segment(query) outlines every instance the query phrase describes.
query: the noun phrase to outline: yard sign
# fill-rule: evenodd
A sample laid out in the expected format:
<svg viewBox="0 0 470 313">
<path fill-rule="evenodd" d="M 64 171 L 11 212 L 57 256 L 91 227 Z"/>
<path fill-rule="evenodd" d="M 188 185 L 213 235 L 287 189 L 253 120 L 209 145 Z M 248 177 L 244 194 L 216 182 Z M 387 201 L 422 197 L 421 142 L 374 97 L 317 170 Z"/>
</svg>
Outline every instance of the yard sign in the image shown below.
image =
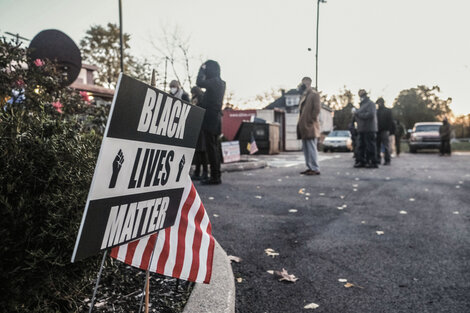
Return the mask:
<svg viewBox="0 0 470 313">
<path fill-rule="evenodd" d="M 189 172 L 204 113 L 203 109 L 189 104 L 125 75 L 121 74 L 119 79 L 89 193 L 72 257 L 72 262 L 82 259 L 108 249 L 146 236 L 173 225 L 180 206 L 183 191 L 189 177 Z"/>
</svg>

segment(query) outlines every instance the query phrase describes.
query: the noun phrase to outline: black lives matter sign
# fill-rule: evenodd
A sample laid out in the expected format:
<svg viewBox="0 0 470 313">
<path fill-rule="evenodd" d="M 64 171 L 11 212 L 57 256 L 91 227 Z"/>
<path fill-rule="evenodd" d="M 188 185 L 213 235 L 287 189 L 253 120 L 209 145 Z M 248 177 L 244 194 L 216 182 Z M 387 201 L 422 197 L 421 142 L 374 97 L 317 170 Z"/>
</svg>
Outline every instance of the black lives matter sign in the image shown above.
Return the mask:
<svg viewBox="0 0 470 313">
<path fill-rule="evenodd" d="M 173 225 L 179 209 L 184 188 L 189 178 L 189 172 L 204 113 L 203 109 L 189 104 L 125 75 L 121 75 L 117 87 L 85 209 L 72 258 L 72 262 L 95 254 L 103 250 L 117 246 L 151 234 Z"/>
</svg>

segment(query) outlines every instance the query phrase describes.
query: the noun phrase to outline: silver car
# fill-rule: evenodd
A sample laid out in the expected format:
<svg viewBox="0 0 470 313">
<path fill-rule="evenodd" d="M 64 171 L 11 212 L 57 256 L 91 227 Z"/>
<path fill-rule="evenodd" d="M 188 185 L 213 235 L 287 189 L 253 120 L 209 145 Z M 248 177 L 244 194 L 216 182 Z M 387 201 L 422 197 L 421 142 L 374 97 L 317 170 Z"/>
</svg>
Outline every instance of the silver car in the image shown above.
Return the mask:
<svg viewBox="0 0 470 313">
<path fill-rule="evenodd" d="M 349 130 L 335 130 L 330 132 L 323 142 L 323 152 L 334 151 L 352 151 L 352 144 L 351 135 Z"/>
</svg>

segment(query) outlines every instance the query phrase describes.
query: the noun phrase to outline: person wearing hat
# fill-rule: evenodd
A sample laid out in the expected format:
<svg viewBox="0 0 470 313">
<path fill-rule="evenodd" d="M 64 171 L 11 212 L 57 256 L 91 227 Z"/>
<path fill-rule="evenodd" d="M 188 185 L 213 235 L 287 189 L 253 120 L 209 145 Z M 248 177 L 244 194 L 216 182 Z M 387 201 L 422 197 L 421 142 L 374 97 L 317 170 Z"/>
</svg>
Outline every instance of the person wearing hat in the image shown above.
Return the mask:
<svg viewBox="0 0 470 313">
<path fill-rule="evenodd" d="M 384 155 L 384 165 L 390 165 L 391 161 L 390 144 L 389 137 L 392 132 L 394 128 L 394 123 L 391 109 L 385 107 L 385 103 L 383 98 L 379 98 L 376 102 L 378 106 L 377 115 L 378 130 L 377 137 L 377 160 L 379 165 L 381 162 L 381 151 L 383 145 Z"/>
<path fill-rule="evenodd" d="M 360 89 L 358 93 L 360 100 L 360 108 L 358 109 L 353 108 L 353 113 L 357 124 L 358 138 L 357 157 L 356 162 L 354 165 L 355 168 L 365 167 L 370 168 L 378 168 L 378 164 L 376 156 L 377 152 L 376 143 L 376 136 L 378 128 L 377 125 L 377 112 L 375 103 L 371 101 L 364 89 Z"/>
<path fill-rule="evenodd" d="M 202 184 L 211 185 L 221 184 L 221 150 L 219 141 L 219 137 L 221 133 L 221 118 L 222 114 L 221 110 L 226 87 L 226 83 L 220 78 L 220 66 L 215 60 L 208 60 L 200 67 L 197 78 L 196 85 L 201 88 L 205 88 L 205 92 L 202 101 L 201 107 L 206 109 L 202 125 L 202 129 L 204 132 L 207 155 L 210 167 L 210 177 L 201 181 Z"/>
<path fill-rule="evenodd" d="M 320 175 L 320 170 L 318 162 L 318 154 L 317 147 L 318 139 L 320 136 L 320 127 L 319 116 L 321 107 L 319 94 L 311 87 L 312 80 L 308 77 L 304 77 L 299 86 L 299 90 L 302 95 L 299 104 L 299 117 L 297 127 L 297 138 L 302 140 L 302 147 L 304 154 L 307 170 L 300 173 L 304 175 Z"/>
</svg>

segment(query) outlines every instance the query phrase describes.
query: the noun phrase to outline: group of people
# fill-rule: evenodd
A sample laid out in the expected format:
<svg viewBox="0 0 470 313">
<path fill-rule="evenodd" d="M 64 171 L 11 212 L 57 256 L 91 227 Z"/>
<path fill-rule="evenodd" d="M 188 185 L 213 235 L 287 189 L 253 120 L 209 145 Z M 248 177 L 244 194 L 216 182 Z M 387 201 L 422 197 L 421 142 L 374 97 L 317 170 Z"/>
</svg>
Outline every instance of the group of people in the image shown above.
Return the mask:
<svg viewBox="0 0 470 313">
<path fill-rule="evenodd" d="M 221 154 L 219 138 L 221 133 L 221 127 L 222 105 L 226 87 L 226 83 L 221 79 L 220 72 L 220 65 L 215 61 L 209 60 L 200 66 L 195 86 L 191 88 L 191 100 L 187 93 L 183 90 L 179 82 L 174 79 L 170 84 L 170 93 L 174 96 L 183 100 L 190 102 L 194 105 L 199 106 L 206 109 L 193 160 L 196 168 L 191 178 L 194 180 L 200 180 L 202 184 L 211 185 L 221 184 Z"/>
<path fill-rule="evenodd" d="M 379 98 L 375 103 L 371 101 L 364 89 L 360 89 L 358 93 L 360 100 L 360 105 L 359 109 L 353 108 L 353 119 L 350 125 L 350 131 L 352 135 L 355 161 L 354 167 L 359 168 L 363 167 L 370 168 L 378 168 L 379 164 L 387 165 L 391 165 L 391 154 L 392 146 L 390 142 L 391 135 L 393 135 L 395 140 L 396 155 L 399 156 L 400 152 L 400 141 L 404 134 L 404 129 L 398 120 L 394 120 L 391 109 L 385 107 L 385 102 L 383 98 Z M 382 164 L 382 151 L 384 160 Z"/>
<path fill-rule="evenodd" d="M 360 89 L 358 94 L 360 98 L 360 105 L 359 109 L 353 109 L 353 120 L 350 125 L 350 131 L 352 135 L 354 149 L 355 167 L 377 168 L 381 161 L 381 152 L 383 151 L 384 160 L 383 165 L 391 165 L 391 147 L 389 137 L 394 134 L 397 157 L 400 153 L 400 141 L 404 134 L 404 129 L 398 120 L 394 120 L 390 109 L 386 108 L 384 98 L 379 98 L 375 103 L 371 101 L 364 89 Z M 319 118 L 321 107 L 320 97 L 317 91 L 313 89 L 311 85 L 312 81 L 310 77 L 304 77 L 299 86 L 299 90 L 302 94 L 299 106 L 299 117 L 297 127 L 297 138 L 302 140 L 302 148 L 304 155 L 307 169 L 299 173 L 305 175 L 320 175 L 320 168 L 318 162 L 318 151 L 317 146 L 320 135 L 320 123 Z"/>
</svg>

